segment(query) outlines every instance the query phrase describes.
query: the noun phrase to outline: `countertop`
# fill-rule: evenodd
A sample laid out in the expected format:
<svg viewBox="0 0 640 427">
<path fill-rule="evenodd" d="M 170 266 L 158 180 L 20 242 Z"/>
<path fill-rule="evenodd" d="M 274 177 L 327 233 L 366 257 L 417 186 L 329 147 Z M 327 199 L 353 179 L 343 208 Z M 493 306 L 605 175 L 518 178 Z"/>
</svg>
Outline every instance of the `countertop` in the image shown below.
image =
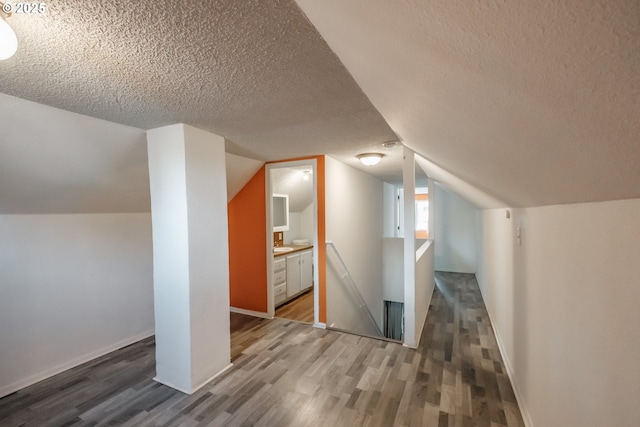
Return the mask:
<svg viewBox="0 0 640 427">
<path fill-rule="evenodd" d="M 281 252 L 274 252 L 274 258 L 287 255 L 298 252 L 310 249 L 314 248 L 313 247 L 313 245 L 283 245 L 282 247 L 292 248 L 292 250 L 291 251 Z"/>
</svg>

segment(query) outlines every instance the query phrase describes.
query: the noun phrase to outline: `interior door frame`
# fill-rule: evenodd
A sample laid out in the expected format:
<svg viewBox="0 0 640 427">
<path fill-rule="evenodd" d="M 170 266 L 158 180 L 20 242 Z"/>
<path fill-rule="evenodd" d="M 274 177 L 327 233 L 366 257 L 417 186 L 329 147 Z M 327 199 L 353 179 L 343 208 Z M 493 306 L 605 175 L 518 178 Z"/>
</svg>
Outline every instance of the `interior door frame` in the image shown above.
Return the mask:
<svg viewBox="0 0 640 427">
<path fill-rule="evenodd" d="M 312 170 L 313 206 L 313 261 L 314 267 L 313 271 L 314 303 L 314 326 L 323 327 L 319 320 L 319 244 L 324 244 L 324 242 L 319 242 L 318 233 L 318 186 L 317 159 L 302 159 L 304 160 L 285 161 L 266 164 L 265 173 L 266 227 L 267 232 L 266 241 L 267 273 L 267 313 L 269 318 L 275 317 L 275 303 L 273 283 L 273 266 L 274 258 L 273 249 L 274 243 L 272 221 L 272 212 L 273 208 L 271 195 L 272 193 L 271 170 L 275 169 L 306 166 L 310 166 Z"/>
</svg>

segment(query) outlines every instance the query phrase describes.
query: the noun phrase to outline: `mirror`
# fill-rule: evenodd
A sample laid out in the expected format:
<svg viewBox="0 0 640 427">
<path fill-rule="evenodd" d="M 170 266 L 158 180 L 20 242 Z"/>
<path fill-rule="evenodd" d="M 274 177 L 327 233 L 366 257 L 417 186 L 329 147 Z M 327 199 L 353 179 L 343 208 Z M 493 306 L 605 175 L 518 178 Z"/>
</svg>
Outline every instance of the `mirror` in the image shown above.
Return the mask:
<svg viewBox="0 0 640 427">
<path fill-rule="evenodd" d="M 289 200 L 288 195 L 280 194 L 273 194 L 272 199 L 272 203 L 273 207 L 272 212 L 272 223 L 274 232 L 279 231 L 289 231 Z"/>
</svg>

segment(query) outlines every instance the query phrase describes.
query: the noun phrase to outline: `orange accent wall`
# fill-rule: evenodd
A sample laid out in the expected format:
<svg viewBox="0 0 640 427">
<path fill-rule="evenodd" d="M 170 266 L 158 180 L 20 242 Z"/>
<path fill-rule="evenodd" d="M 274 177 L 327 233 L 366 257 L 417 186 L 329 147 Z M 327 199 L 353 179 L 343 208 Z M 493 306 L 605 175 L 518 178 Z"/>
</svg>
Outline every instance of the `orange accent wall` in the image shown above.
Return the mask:
<svg viewBox="0 0 640 427">
<path fill-rule="evenodd" d="M 228 204 L 230 291 L 230 303 L 233 307 L 260 312 L 268 312 L 267 296 L 266 209 L 265 187 L 266 183 L 266 170 L 264 165 L 256 174 Z M 315 159 L 317 164 L 318 240 L 318 267 L 319 321 L 326 323 L 326 267 L 325 196 L 325 156 L 313 156 L 309 157 L 284 160 L 270 163 L 277 163 L 301 160 Z"/>
<path fill-rule="evenodd" d="M 230 296 L 230 303 L 232 307 L 261 312 L 267 312 L 267 280 L 266 247 L 267 236 L 266 221 L 265 180 L 265 167 L 263 166 L 228 204 L 229 262 Z"/>
</svg>

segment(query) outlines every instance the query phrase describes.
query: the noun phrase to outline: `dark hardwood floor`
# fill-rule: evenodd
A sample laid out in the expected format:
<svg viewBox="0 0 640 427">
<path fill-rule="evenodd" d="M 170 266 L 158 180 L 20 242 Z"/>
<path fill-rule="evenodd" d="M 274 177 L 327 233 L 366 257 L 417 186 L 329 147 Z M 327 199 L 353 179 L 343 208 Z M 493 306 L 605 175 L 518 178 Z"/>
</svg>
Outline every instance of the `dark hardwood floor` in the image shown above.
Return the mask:
<svg viewBox="0 0 640 427">
<path fill-rule="evenodd" d="M 523 422 L 501 359 L 486 311 L 473 275 L 437 273 L 438 285 L 434 293 L 427 321 L 418 350 L 413 350 L 397 344 L 333 331 L 317 329 L 305 324 L 281 319 L 267 320 L 231 314 L 233 367 L 193 395 L 188 396 L 153 381 L 154 369 L 154 340 L 148 339 L 107 355 L 0 399 L 0 426 L 89 426 L 108 425 L 131 426 L 385 426 L 483 427 L 523 426 Z"/>
<path fill-rule="evenodd" d="M 310 290 L 291 301 L 277 308 L 275 312 L 275 317 L 303 322 L 312 324 L 314 321 L 314 296 L 313 287 Z"/>
</svg>

